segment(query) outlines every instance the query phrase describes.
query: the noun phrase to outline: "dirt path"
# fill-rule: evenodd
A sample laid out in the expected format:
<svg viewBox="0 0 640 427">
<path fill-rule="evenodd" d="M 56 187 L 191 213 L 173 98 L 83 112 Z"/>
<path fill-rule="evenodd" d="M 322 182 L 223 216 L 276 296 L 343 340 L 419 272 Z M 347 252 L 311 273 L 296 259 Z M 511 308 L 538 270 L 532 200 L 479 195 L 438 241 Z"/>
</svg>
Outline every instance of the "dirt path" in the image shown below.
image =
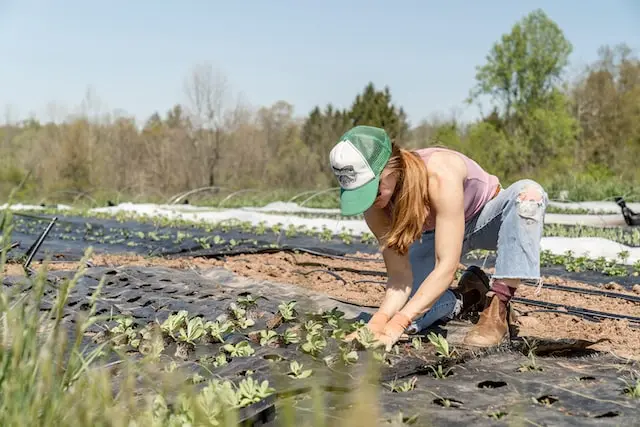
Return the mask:
<svg viewBox="0 0 640 427">
<path fill-rule="evenodd" d="M 117 267 L 123 265 L 152 266 L 163 266 L 181 269 L 203 269 L 215 266 L 223 267 L 237 274 L 256 279 L 288 283 L 321 292 L 339 300 L 369 306 L 377 306 L 384 296 L 385 266 L 369 255 L 372 261 L 350 261 L 283 252 L 274 254 L 244 255 L 232 257 L 225 260 L 210 260 L 198 258 L 166 259 L 124 255 L 95 255 L 91 260 L 92 265 Z M 519 334 L 549 338 L 577 338 L 593 340 L 607 340 L 596 345 L 595 349 L 613 352 L 621 356 L 640 359 L 640 329 L 630 327 L 626 321 L 606 320 L 596 323 L 573 316 L 554 313 L 537 313 L 523 314 L 535 308 L 514 303 L 514 307 L 520 313 L 518 320 Z M 580 294 L 544 288 L 538 296 L 533 287 L 521 286 L 517 292 L 518 297 L 640 317 L 640 304 L 616 298 Z M 544 276 L 545 283 L 590 289 L 603 289 L 571 280 Z M 50 263 L 50 269 L 65 270 L 77 268 L 77 263 Z M 5 274 L 22 274 L 22 266 L 9 264 L 5 268 Z M 613 292 L 631 295 L 639 295 L 614 286 Z M 330 270 L 330 273 L 316 270 Z"/>
</svg>

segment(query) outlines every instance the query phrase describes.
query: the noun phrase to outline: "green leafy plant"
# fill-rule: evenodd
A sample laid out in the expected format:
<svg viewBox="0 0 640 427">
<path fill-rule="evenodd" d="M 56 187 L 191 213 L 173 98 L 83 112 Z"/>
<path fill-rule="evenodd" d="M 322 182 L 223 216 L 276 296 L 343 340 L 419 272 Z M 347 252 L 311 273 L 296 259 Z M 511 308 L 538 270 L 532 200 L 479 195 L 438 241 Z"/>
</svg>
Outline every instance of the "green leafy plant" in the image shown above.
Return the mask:
<svg viewBox="0 0 640 427">
<path fill-rule="evenodd" d="M 244 407 L 258 402 L 271 395 L 275 392 L 275 389 L 271 388 L 266 380 L 259 383 L 250 376 L 239 383 L 237 389 L 237 399 L 239 406 Z"/>
<path fill-rule="evenodd" d="M 451 350 L 447 340 L 442 335 L 438 334 L 437 335 L 433 332 L 429 332 L 428 338 L 430 342 L 436 349 L 436 354 L 441 357 L 446 358 L 451 358 L 456 353 L 455 349 Z"/>
<path fill-rule="evenodd" d="M 249 294 L 245 296 L 240 296 L 237 300 L 238 305 L 244 309 L 248 309 L 257 306 L 257 301 L 263 297 L 254 298 L 251 294 Z"/>
<path fill-rule="evenodd" d="M 188 312 L 185 310 L 181 310 L 175 314 L 171 314 L 161 325 L 161 330 L 166 333 L 173 338 L 176 339 L 175 332 L 176 332 L 186 325 L 186 322 L 188 318 Z"/>
<path fill-rule="evenodd" d="M 266 346 L 273 345 L 277 344 L 279 340 L 279 336 L 275 331 L 271 330 L 262 330 L 259 332 L 260 336 L 260 345 L 262 346 Z"/>
<path fill-rule="evenodd" d="M 294 329 L 290 328 L 289 328 L 282 333 L 281 338 L 284 345 L 286 345 L 294 343 L 298 343 L 300 339 L 297 333 Z"/>
<path fill-rule="evenodd" d="M 317 356 L 321 352 L 322 352 L 327 345 L 326 339 L 319 333 L 308 333 L 306 336 L 306 340 L 300 347 L 303 352 L 313 356 Z"/>
<path fill-rule="evenodd" d="M 295 301 L 291 301 L 287 302 L 283 302 L 278 306 L 279 312 L 285 322 L 294 320 L 297 316 L 297 313 L 294 307 L 296 306 L 297 302 Z"/>
<path fill-rule="evenodd" d="M 214 341 L 222 343 L 224 342 L 224 336 L 234 331 L 234 326 L 233 322 L 227 320 L 225 321 L 217 320 L 213 322 L 207 321 L 204 326 Z"/>
<path fill-rule="evenodd" d="M 254 354 L 256 352 L 247 341 L 241 341 L 235 344 L 226 344 L 221 348 L 226 352 L 232 357 L 248 357 Z"/>
<path fill-rule="evenodd" d="M 189 344 L 195 345 L 197 340 L 199 340 L 206 332 L 202 318 L 198 317 L 194 317 L 187 322 L 186 328 L 182 327 L 179 332 L 179 338 L 180 340 Z"/>
<path fill-rule="evenodd" d="M 303 379 L 309 377 L 313 373 L 312 369 L 303 369 L 304 365 L 294 360 L 290 362 L 289 367 L 289 371 L 288 376 L 292 378 L 299 379 Z"/>
<path fill-rule="evenodd" d="M 341 328 L 340 324 L 345 315 L 345 313 L 337 309 L 337 307 L 335 307 L 330 310 L 324 311 L 321 316 L 324 321 L 330 326 L 334 328 Z"/>
<path fill-rule="evenodd" d="M 401 382 L 395 379 L 390 382 L 382 384 L 387 387 L 392 392 L 399 393 L 411 391 L 415 389 L 415 385 L 418 379 L 416 375 L 409 380 Z"/>
<path fill-rule="evenodd" d="M 357 351 L 356 351 L 352 349 L 348 346 L 345 346 L 340 348 L 340 359 L 343 363 L 346 366 L 351 365 L 357 362 L 359 358 Z"/>
<path fill-rule="evenodd" d="M 635 382 L 624 379 L 623 380 L 624 384 L 625 382 L 625 386 L 623 389 L 623 393 L 629 397 L 633 398 L 640 399 L 640 379 L 636 379 Z"/>
</svg>

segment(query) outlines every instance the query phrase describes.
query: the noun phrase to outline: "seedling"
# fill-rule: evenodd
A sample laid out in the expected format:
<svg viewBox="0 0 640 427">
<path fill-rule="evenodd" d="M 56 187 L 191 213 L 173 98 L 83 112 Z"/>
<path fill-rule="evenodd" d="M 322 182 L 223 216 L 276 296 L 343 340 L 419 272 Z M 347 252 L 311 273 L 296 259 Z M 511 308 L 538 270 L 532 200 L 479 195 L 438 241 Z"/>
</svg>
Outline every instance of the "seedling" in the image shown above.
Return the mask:
<svg viewBox="0 0 640 427">
<path fill-rule="evenodd" d="M 415 425 L 420 415 L 417 414 L 410 417 L 405 417 L 402 412 L 398 412 L 393 418 L 387 419 L 384 421 L 392 427 L 401 427 Z"/>
<path fill-rule="evenodd" d="M 412 339 L 412 344 L 413 348 L 417 350 L 421 350 L 423 347 L 421 338 L 415 337 Z"/>
<path fill-rule="evenodd" d="M 285 322 L 294 320 L 298 314 L 294 308 L 297 303 L 295 301 L 291 301 L 282 303 L 278 306 L 279 312 Z"/>
<path fill-rule="evenodd" d="M 439 334 L 437 336 L 434 332 L 430 332 L 428 336 L 429 341 L 433 344 L 436 349 L 436 354 L 441 357 L 446 358 L 450 358 L 457 352 L 454 350 L 450 350 L 449 344 L 447 340 L 443 336 Z"/>
<path fill-rule="evenodd" d="M 221 348 L 226 352 L 232 357 L 248 357 L 254 354 L 256 352 L 247 341 L 241 341 L 234 345 L 232 344 L 226 344 Z"/>
<path fill-rule="evenodd" d="M 489 417 L 493 419 L 497 420 L 501 419 L 507 415 L 509 415 L 505 412 L 501 411 L 496 411 L 488 414 Z"/>
<path fill-rule="evenodd" d="M 391 392 L 399 393 L 411 391 L 415 389 L 415 385 L 418 379 L 416 375 L 409 380 L 403 382 L 399 382 L 395 379 L 388 383 L 384 383 L 385 386 L 389 388 Z"/>
<path fill-rule="evenodd" d="M 261 383 L 259 383 L 250 377 L 241 381 L 238 386 L 237 391 L 238 402 L 240 406 L 246 406 L 260 401 L 274 393 L 275 389 L 271 388 L 266 380 Z"/>
<path fill-rule="evenodd" d="M 293 343 L 298 343 L 299 341 L 299 337 L 296 331 L 291 328 L 289 328 L 283 332 L 281 336 L 282 340 L 282 342 L 286 345 Z"/>
<path fill-rule="evenodd" d="M 316 356 L 326 347 L 327 343 L 325 338 L 319 333 L 310 333 L 306 335 L 306 340 L 301 346 L 301 350 L 306 353 L 312 356 Z"/>
<path fill-rule="evenodd" d="M 435 378 L 438 379 L 444 379 L 448 376 L 452 369 L 453 368 L 449 368 L 445 371 L 444 372 L 442 364 L 438 363 L 437 365 L 433 366 L 429 366 L 433 373 Z"/>
<path fill-rule="evenodd" d="M 228 364 L 227 356 L 223 353 L 219 353 L 218 355 L 214 356 L 209 355 L 203 356 L 200 360 L 201 363 L 206 365 L 210 365 L 217 368 L 218 367 Z"/>
<path fill-rule="evenodd" d="M 356 340 L 366 349 L 372 348 L 376 346 L 377 342 L 373 333 L 369 328 L 365 327 L 366 328 L 360 328 L 357 332 L 356 336 Z"/>
<path fill-rule="evenodd" d="M 202 318 L 198 317 L 194 317 L 188 321 L 186 328 L 181 328 L 179 332 L 179 339 L 182 341 L 195 346 L 196 341 L 202 337 L 206 332 Z"/>
<path fill-rule="evenodd" d="M 292 378 L 299 379 L 303 379 L 308 377 L 314 372 L 310 369 L 303 370 L 304 365 L 296 361 L 292 361 L 289 366 L 290 372 L 289 370 L 288 376 Z"/>
<path fill-rule="evenodd" d="M 205 325 L 205 329 L 209 331 L 210 336 L 216 341 L 222 343 L 224 342 L 224 335 L 231 333 L 234 329 L 234 324 L 230 321 L 222 321 L 217 320 L 214 322 L 207 322 Z"/>
<path fill-rule="evenodd" d="M 229 309 L 233 317 L 236 319 L 235 324 L 241 329 L 246 329 L 254 325 L 255 321 L 246 317 L 246 310 L 238 306 L 234 303 L 230 303 Z"/>
<path fill-rule="evenodd" d="M 332 338 L 338 341 L 342 341 L 345 337 L 346 335 L 346 331 L 342 329 L 338 328 L 332 331 L 331 338 Z"/>
<path fill-rule="evenodd" d="M 116 347 L 122 346 L 132 342 L 136 340 L 136 336 L 137 334 L 133 325 L 133 318 L 126 316 L 120 316 L 114 319 L 117 325 L 110 329 L 109 332 L 112 337 L 112 341 Z"/>
<path fill-rule="evenodd" d="M 536 348 L 535 343 L 531 344 L 524 338 L 523 339 L 528 348 L 528 356 L 529 362 L 521 365 L 518 369 L 519 372 L 543 371 L 542 367 L 538 366 L 535 356 L 535 350 Z"/>
<path fill-rule="evenodd" d="M 241 329 L 246 329 L 254 325 L 255 325 L 255 321 L 251 319 L 245 318 L 237 320 L 236 325 Z"/>
<path fill-rule="evenodd" d="M 165 347 L 161 334 L 152 326 L 148 325 L 139 331 L 141 338 L 136 340 L 140 342 L 136 346 L 132 342 L 132 346 L 136 347 L 140 353 L 151 358 L 157 358 L 161 354 Z"/>
<path fill-rule="evenodd" d="M 623 393 L 629 397 L 633 398 L 640 399 L 640 379 L 636 379 L 635 384 L 629 381 L 625 380 L 622 381 L 624 381 L 626 386 L 623 390 Z"/>
<path fill-rule="evenodd" d="M 304 328 L 308 334 L 316 334 L 321 332 L 323 328 L 322 324 L 319 323 L 313 320 L 307 320 L 303 325 Z"/>
<path fill-rule="evenodd" d="M 176 339 L 174 332 L 178 331 L 182 327 L 186 324 L 186 321 L 188 317 L 188 312 L 185 310 L 180 310 L 177 314 L 173 314 L 168 317 L 161 325 L 161 330 L 166 333 L 173 338 Z"/>
<path fill-rule="evenodd" d="M 359 358 L 358 353 L 354 350 L 347 346 L 340 348 L 340 358 L 344 365 L 346 366 L 351 365 L 357 362 Z"/>
<path fill-rule="evenodd" d="M 340 323 L 343 318 L 345 313 L 341 311 L 335 307 L 330 310 L 324 311 L 322 315 L 323 320 L 330 326 L 334 328 L 340 328 Z"/>
<path fill-rule="evenodd" d="M 277 344 L 279 340 L 279 336 L 278 335 L 275 331 L 271 330 L 263 330 L 261 331 L 260 332 L 260 345 L 262 346 L 273 345 Z"/>
<path fill-rule="evenodd" d="M 257 300 L 265 297 L 261 297 L 255 298 L 250 294 L 247 295 L 238 297 L 238 298 L 237 302 L 239 306 L 246 310 L 247 309 L 257 306 Z"/>
</svg>

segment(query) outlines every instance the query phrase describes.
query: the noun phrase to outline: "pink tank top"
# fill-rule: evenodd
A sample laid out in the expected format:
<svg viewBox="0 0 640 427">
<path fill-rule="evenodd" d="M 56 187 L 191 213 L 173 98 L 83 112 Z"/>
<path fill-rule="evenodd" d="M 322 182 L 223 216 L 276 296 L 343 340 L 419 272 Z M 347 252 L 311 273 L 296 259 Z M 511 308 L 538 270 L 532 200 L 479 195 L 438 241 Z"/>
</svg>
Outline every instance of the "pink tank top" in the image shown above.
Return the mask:
<svg viewBox="0 0 640 427">
<path fill-rule="evenodd" d="M 487 172 L 477 163 L 465 155 L 454 150 L 437 147 L 421 148 L 413 151 L 420 156 L 426 165 L 434 152 L 442 151 L 446 151 L 454 153 L 461 157 L 466 164 L 467 174 L 463 185 L 464 191 L 464 199 L 465 221 L 469 220 L 479 212 L 484 206 L 488 202 L 493 198 L 500 184 L 497 177 Z M 422 231 L 432 231 L 435 227 L 435 217 L 430 215 L 427 219 Z M 387 210 L 390 215 L 393 208 L 390 203 Z"/>
</svg>

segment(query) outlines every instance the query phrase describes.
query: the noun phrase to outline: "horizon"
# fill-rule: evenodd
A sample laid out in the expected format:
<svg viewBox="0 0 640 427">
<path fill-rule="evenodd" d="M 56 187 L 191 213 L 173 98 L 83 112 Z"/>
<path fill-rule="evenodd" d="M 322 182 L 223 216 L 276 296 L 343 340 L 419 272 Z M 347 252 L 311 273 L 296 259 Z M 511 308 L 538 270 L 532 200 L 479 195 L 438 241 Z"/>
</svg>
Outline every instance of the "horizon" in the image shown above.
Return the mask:
<svg viewBox="0 0 640 427">
<path fill-rule="evenodd" d="M 291 0 L 283 0 L 276 5 L 258 2 L 240 3 L 192 1 L 187 4 L 167 1 L 160 5 L 141 1 L 132 5 L 119 0 L 103 5 L 91 5 L 75 0 L 0 0 L 0 44 L 7 58 L 0 72 L 0 105 L 3 122 L 33 118 L 43 121 L 57 121 L 78 110 L 88 93 L 92 111 L 101 113 L 122 111 L 142 124 L 155 112 L 163 115 L 176 104 L 188 105 L 183 86 L 193 67 L 209 62 L 227 78 L 233 97 L 239 94 L 253 107 L 269 106 L 281 99 L 293 105 L 295 117 L 305 117 L 315 106 L 347 108 L 370 81 L 379 89 L 389 86 L 395 105 L 403 107 L 412 127 L 433 116 L 448 117 L 453 113 L 465 123 L 481 116 L 477 106 L 463 103 L 473 85 L 477 65 L 482 65 L 493 44 L 527 13 L 539 8 L 557 23 L 573 46 L 567 76 L 575 76 L 586 65 L 596 60 L 599 47 L 625 43 L 637 53 L 640 43 L 640 3 L 622 0 L 608 4 L 589 2 L 575 6 L 547 1 L 511 3 L 501 0 L 477 5 L 457 0 L 443 4 L 408 0 L 390 7 L 381 1 L 354 0 L 346 6 L 334 0 L 318 5 L 297 4 Z"/>
</svg>

